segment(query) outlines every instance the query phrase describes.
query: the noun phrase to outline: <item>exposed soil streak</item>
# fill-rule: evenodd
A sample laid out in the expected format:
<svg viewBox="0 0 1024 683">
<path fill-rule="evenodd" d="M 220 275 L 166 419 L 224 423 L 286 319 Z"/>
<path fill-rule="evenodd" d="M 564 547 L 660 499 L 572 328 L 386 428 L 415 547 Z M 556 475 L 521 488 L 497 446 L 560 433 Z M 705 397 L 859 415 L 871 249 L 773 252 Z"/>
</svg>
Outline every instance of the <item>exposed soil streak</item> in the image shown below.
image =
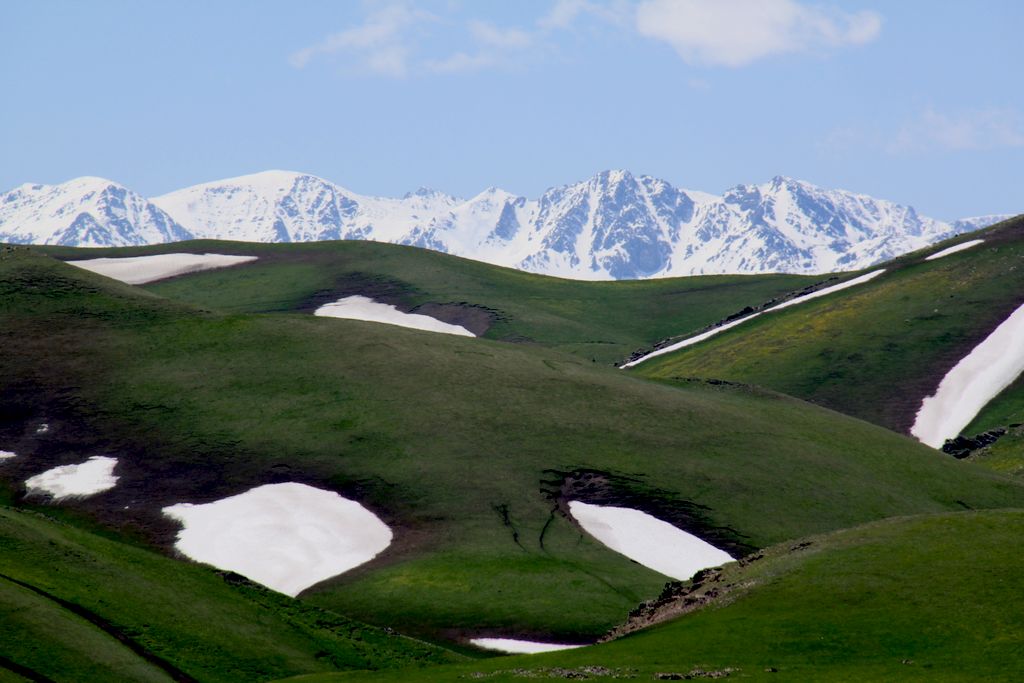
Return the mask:
<svg viewBox="0 0 1024 683">
<path fill-rule="evenodd" d="M 21 665 L 1 655 L 0 656 L 0 669 L 6 669 L 20 676 L 36 683 L 56 683 L 53 680 L 27 667 Z"/>
<path fill-rule="evenodd" d="M 520 541 L 518 531 L 511 519 L 510 514 L 509 505 L 505 503 L 493 505 L 492 507 L 502 520 L 503 525 L 511 531 L 513 540 L 515 544 L 525 551 L 526 550 Z"/>
<path fill-rule="evenodd" d="M 69 602 L 33 585 L 0 573 L 0 578 L 33 592 L 69 611 L 92 624 L 112 637 L 146 661 L 167 673 L 173 680 L 185 683 L 198 683 L 197 680 L 157 655 L 151 652 L 124 633 L 116 626 L 102 617 L 87 609 L 75 603 Z"/>
</svg>

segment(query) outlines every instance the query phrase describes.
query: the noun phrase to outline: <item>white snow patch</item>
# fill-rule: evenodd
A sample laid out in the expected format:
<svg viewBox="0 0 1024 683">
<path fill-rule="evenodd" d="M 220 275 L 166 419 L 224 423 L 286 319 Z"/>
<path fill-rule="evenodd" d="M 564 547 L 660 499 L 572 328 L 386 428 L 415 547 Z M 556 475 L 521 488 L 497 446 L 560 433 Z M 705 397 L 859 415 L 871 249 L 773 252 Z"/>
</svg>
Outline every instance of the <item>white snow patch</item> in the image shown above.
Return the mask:
<svg viewBox="0 0 1024 683">
<path fill-rule="evenodd" d="M 721 565 L 734 560 L 729 554 L 691 534 L 639 510 L 624 507 L 600 506 L 577 501 L 569 501 L 570 512 L 583 529 L 609 548 L 649 568 L 678 580 L 687 580 L 700 570 Z"/>
<path fill-rule="evenodd" d="M 931 261 L 971 248 L 984 242 L 984 239 L 975 239 L 958 244 L 947 248 L 933 254 L 925 258 L 926 261 Z"/>
<path fill-rule="evenodd" d="M 987 403 L 1024 373 L 1024 305 L 1022 305 L 948 372 L 941 381 L 935 394 L 925 398 L 910 433 L 927 445 L 938 448 L 949 438 L 957 436 Z"/>
<path fill-rule="evenodd" d="M 476 337 L 473 333 L 461 326 L 443 322 L 427 315 L 407 313 L 400 311 L 394 306 L 377 302 L 368 297 L 356 295 L 342 298 L 336 302 L 323 305 L 313 313 L 318 316 L 332 317 L 375 322 L 434 332 L 465 336 Z"/>
<path fill-rule="evenodd" d="M 42 493 L 49 494 L 56 500 L 72 497 L 88 496 L 113 488 L 119 478 L 112 474 L 118 459 L 105 456 L 93 456 L 83 463 L 59 466 L 27 479 L 26 483 L 29 493 Z"/>
<path fill-rule="evenodd" d="M 654 351 L 622 365 L 622 369 L 632 367 L 652 358 L 678 350 L 698 343 L 759 316 L 792 306 L 867 282 L 884 273 L 884 268 L 857 277 L 841 283 L 820 289 L 808 294 L 794 298 L 768 309 L 729 322 L 717 327 L 681 341 Z"/>
<path fill-rule="evenodd" d="M 43 434 L 48 432 L 50 428 L 48 423 L 42 423 L 36 430 L 36 434 Z"/>
<path fill-rule="evenodd" d="M 511 654 L 532 654 L 580 648 L 585 645 L 561 644 L 502 638 L 474 638 L 469 641 L 474 645 L 486 649 L 504 652 Z"/>
<path fill-rule="evenodd" d="M 136 257 L 100 258 L 66 262 L 72 265 L 133 285 L 143 284 L 188 273 L 232 266 L 257 260 L 256 256 L 209 254 L 172 253 Z"/>
<path fill-rule="evenodd" d="M 163 508 L 164 514 L 183 523 L 174 546 L 191 559 L 236 572 L 279 592 L 292 596 L 317 583 L 367 562 L 384 550 L 392 541 L 392 532 L 378 517 L 358 503 L 332 492 L 297 483 L 281 483 L 260 486 L 243 493 L 206 504 L 183 503 Z"/>
<path fill-rule="evenodd" d="M 0 450 L 0 461 L 10 459 L 16 457 L 16 453 L 11 451 Z"/>
</svg>

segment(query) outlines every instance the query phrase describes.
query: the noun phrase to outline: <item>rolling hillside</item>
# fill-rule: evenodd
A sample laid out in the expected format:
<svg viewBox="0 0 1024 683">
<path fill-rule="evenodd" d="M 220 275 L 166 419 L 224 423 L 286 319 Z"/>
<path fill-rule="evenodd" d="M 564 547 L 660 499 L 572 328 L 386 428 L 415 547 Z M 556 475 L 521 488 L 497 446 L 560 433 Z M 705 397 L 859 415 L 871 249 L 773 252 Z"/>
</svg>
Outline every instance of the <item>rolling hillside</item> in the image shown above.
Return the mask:
<svg viewBox="0 0 1024 683">
<path fill-rule="evenodd" d="M 29 511 L 0 507 L 0 611 L 3 615 L 4 635 L 0 648 L 0 675 L 18 672 L 28 680 L 155 681 L 218 681 L 265 680 L 302 671 L 329 671 L 434 664 L 460 660 L 459 656 L 427 643 L 404 638 L 289 599 L 227 573 L 217 573 L 92 533 Z"/>
<path fill-rule="evenodd" d="M 364 294 L 407 310 L 427 314 L 462 325 L 487 338 L 548 347 L 609 365 L 622 359 L 638 346 L 645 346 L 683 330 L 697 330 L 754 302 L 763 302 L 819 281 L 819 277 L 788 275 L 711 276 L 643 281 L 591 283 L 540 276 L 416 248 L 355 241 L 276 245 L 197 241 L 136 249 L 82 250 L 40 247 L 41 252 L 64 258 L 111 257 L 164 253 L 207 252 L 255 255 L 259 260 L 243 268 L 210 271 L 145 285 L 150 292 L 205 308 L 234 313 L 312 312 L 316 307 L 348 295 Z"/>
<path fill-rule="evenodd" d="M 748 566 L 729 565 L 722 574 L 710 574 L 695 591 L 696 605 L 674 605 L 676 619 L 605 644 L 572 651 L 500 659 L 418 671 L 400 671 L 344 677 L 328 675 L 290 679 L 290 683 L 328 683 L 342 680 L 381 683 L 478 679 L 501 682 L 553 678 L 663 680 L 704 679 L 849 681 L 853 680 L 1016 681 L 1024 674 L 1019 652 L 1024 643 L 1024 623 L 1018 605 L 1024 591 L 1016 547 L 1024 528 L 1024 514 L 1020 510 L 964 513 L 895 519 L 774 547 Z"/>
<path fill-rule="evenodd" d="M 7 500 L 169 551 L 177 526 L 159 512 L 166 505 L 214 500 L 267 482 L 297 481 L 354 497 L 379 515 L 395 531 L 395 543 L 373 562 L 305 592 L 304 599 L 355 618 L 417 634 L 460 640 L 469 635 L 527 634 L 586 641 L 620 620 L 638 601 L 656 594 L 664 579 L 583 536 L 564 511 L 568 498 L 628 502 L 708 538 L 737 555 L 772 543 L 894 515 L 1023 504 L 1024 487 L 971 465 L 934 457 L 933 452 L 891 432 L 779 395 L 746 387 L 696 382 L 673 388 L 552 350 L 299 314 L 228 314 L 200 310 L 82 271 L 28 249 L 5 250 L 0 266 L 3 326 L 4 421 L 0 436 L 17 457 L 2 464 Z M 25 494 L 24 479 L 55 466 L 98 454 L 117 456 L 119 481 L 109 492 L 57 505 Z M 575 485 L 587 473 L 600 475 L 597 489 Z"/>
<path fill-rule="evenodd" d="M 1024 303 L 1024 219 L 1016 218 L 970 236 L 981 244 L 929 261 L 927 256 L 966 240 L 962 238 L 884 264 L 885 272 L 870 282 L 818 300 L 759 317 L 692 346 L 643 362 L 634 371 L 649 378 L 713 377 L 769 387 L 902 432 L 909 432 L 925 397 L 934 394 L 943 376 Z M 1020 421 L 1019 383 L 990 405 L 965 432 L 969 435 L 988 428 Z"/>
</svg>

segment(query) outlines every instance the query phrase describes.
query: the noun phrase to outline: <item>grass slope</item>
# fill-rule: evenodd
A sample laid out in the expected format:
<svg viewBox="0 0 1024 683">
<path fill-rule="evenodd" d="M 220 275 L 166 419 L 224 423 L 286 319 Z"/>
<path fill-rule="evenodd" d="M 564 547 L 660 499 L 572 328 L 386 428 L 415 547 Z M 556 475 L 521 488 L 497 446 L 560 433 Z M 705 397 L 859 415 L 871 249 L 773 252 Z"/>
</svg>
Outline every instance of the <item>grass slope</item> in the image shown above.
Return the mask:
<svg viewBox="0 0 1024 683">
<path fill-rule="evenodd" d="M 191 680 L 214 681 L 263 680 L 305 672 L 421 665 L 457 661 L 459 657 L 435 646 L 394 635 L 281 596 L 229 575 L 224 575 L 86 532 L 31 512 L 0 508 L 0 601 L 4 635 L 0 642 L 0 668 L 55 681 L 144 681 Z"/>
<path fill-rule="evenodd" d="M 921 252 L 899 258 L 886 266 L 888 272 L 866 284 L 750 321 L 701 343 L 641 364 L 635 371 L 642 376 L 669 380 L 682 377 L 713 377 L 757 384 L 803 398 L 902 432 L 908 431 L 924 397 L 934 392 L 945 373 L 1024 302 L 1024 216 L 957 240 L 984 238 L 985 244 L 928 263 Z M 1014 413 L 1024 421 L 1022 393 L 1009 392 L 1016 397 Z"/>
<path fill-rule="evenodd" d="M 1024 531 L 1024 510 L 960 513 L 889 520 L 769 549 L 763 558 L 744 567 L 730 565 L 714 585 L 725 594 L 707 606 L 674 620 L 603 645 L 545 655 L 504 658 L 449 667 L 360 675 L 343 680 L 389 682 L 482 680 L 511 681 L 533 678 L 581 678 L 600 667 L 623 678 L 650 680 L 670 674 L 703 678 L 695 672 L 731 672 L 730 679 L 770 680 L 859 681 L 869 680 L 1016 681 L 1024 677 L 1024 615 L 1019 606 L 1024 597 L 1024 572 L 1017 548 Z M 340 679 L 331 675 L 296 678 L 293 683 L 326 683 Z"/>
<path fill-rule="evenodd" d="M 208 501 L 273 481 L 299 481 L 358 498 L 395 529 L 397 542 L 376 561 L 307 592 L 307 600 L 362 620 L 432 637 L 527 634 L 586 640 L 603 632 L 642 599 L 655 595 L 665 579 L 607 550 L 580 532 L 563 511 L 566 496 L 628 502 L 702 534 L 735 552 L 898 514 L 1024 505 L 1024 487 L 969 464 L 954 462 L 892 432 L 786 397 L 742 386 L 654 383 L 556 351 L 301 315 L 246 315 L 203 312 L 62 264 L 27 250 L 11 250 L 0 257 L 0 406 L 2 447 L 22 454 L 3 465 L 0 498 L 146 544 L 170 547 L 177 528 L 158 511 L 171 503 Z M 99 495 L 55 507 L 24 496 L 23 479 L 57 464 L 80 461 L 96 453 L 119 457 L 117 488 Z M 598 471 L 596 490 L 573 493 L 563 473 Z"/>
<path fill-rule="evenodd" d="M 425 305 L 424 311 L 485 332 L 488 338 L 535 343 L 610 364 L 665 337 L 700 329 L 751 304 L 755 305 L 821 279 L 796 275 L 712 276 L 621 282 L 581 282 L 531 274 L 416 248 L 360 241 L 323 242 L 299 244 L 246 244 L 234 242 L 197 241 L 140 248 L 99 250 L 40 247 L 43 252 L 70 259 L 188 251 L 257 255 L 260 260 L 244 267 L 207 272 L 147 285 L 149 291 L 207 308 L 236 313 L 303 311 L 347 295 L 365 294 L 407 310 Z M 437 304 L 465 303 L 472 306 L 438 310 Z"/>
</svg>

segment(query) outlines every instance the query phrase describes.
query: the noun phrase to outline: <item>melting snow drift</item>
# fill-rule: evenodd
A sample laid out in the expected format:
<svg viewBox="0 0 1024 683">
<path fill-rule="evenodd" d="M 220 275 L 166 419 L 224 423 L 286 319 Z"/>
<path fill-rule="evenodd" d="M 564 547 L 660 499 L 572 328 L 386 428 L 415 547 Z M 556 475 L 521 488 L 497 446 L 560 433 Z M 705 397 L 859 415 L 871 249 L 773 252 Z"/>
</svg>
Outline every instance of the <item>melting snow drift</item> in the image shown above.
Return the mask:
<svg viewBox="0 0 1024 683">
<path fill-rule="evenodd" d="M 59 466 L 27 479 L 26 483 L 29 493 L 42 493 L 49 494 L 56 500 L 72 497 L 87 496 L 105 491 L 114 487 L 119 477 L 112 474 L 118 459 L 104 456 L 93 456 L 83 463 Z"/>
<path fill-rule="evenodd" d="M 585 646 L 578 645 L 547 643 L 523 640 L 500 638 L 476 638 L 469 640 L 472 644 L 482 648 L 513 654 L 532 654 L 580 648 Z"/>
<path fill-rule="evenodd" d="M 611 549 L 649 568 L 678 580 L 687 580 L 700 570 L 721 565 L 734 560 L 730 555 L 695 536 L 639 510 L 621 507 L 601 506 L 571 500 L 569 504 L 571 514 L 585 531 Z"/>
<path fill-rule="evenodd" d="M 768 309 L 729 322 L 684 340 L 654 351 L 622 365 L 621 368 L 629 368 L 657 356 L 673 352 L 682 348 L 693 345 L 761 315 L 796 305 L 854 286 L 865 283 L 884 273 L 885 269 L 880 269 L 832 286 L 823 288 L 808 294 L 794 298 Z"/>
<path fill-rule="evenodd" d="M 375 322 L 428 331 L 474 337 L 474 334 L 462 326 L 446 323 L 429 316 L 401 312 L 394 306 L 377 302 L 370 298 L 356 295 L 342 298 L 336 302 L 323 305 L 315 311 L 315 315 Z"/>
<path fill-rule="evenodd" d="M 968 249 L 984 242 L 984 239 L 975 239 L 958 244 L 942 250 L 931 255 L 925 258 L 926 261 L 931 261 Z"/>
<path fill-rule="evenodd" d="M 173 253 L 134 257 L 110 258 L 100 258 L 66 262 L 72 265 L 133 285 L 138 285 L 189 273 L 231 266 L 254 261 L 258 257 L 233 255 Z"/>
<path fill-rule="evenodd" d="M 1024 370 L 1024 307 L 1020 306 L 986 338 L 952 368 L 941 381 L 935 395 L 925 397 L 910 433 L 927 445 L 938 448 L 949 438 L 957 436 L 988 402 L 1013 382 Z"/>
<path fill-rule="evenodd" d="M 164 514 L 183 523 L 174 546 L 191 559 L 236 572 L 279 592 L 292 596 L 317 583 L 367 562 L 385 549 L 392 541 L 392 532 L 379 518 L 358 503 L 332 492 L 297 483 L 282 483 L 261 486 L 244 493 L 206 504 L 179 504 L 163 508 Z"/>
</svg>

